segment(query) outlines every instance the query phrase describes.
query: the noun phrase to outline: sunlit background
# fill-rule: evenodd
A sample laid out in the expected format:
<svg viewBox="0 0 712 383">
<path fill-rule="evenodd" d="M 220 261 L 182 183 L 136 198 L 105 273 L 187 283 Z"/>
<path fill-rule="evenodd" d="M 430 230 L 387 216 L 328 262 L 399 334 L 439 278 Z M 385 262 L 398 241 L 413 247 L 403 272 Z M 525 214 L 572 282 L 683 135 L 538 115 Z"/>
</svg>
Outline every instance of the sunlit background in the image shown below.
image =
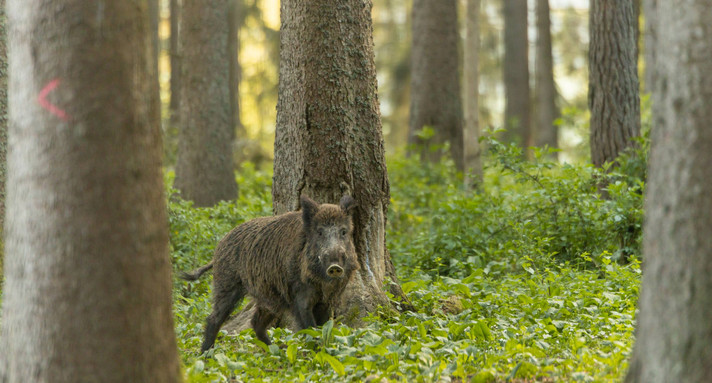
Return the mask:
<svg viewBox="0 0 712 383">
<path fill-rule="evenodd" d="M 273 144 L 276 118 L 279 48 L 279 0 L 246 0 L 244 4 L 239 32 L 239 63 L 241 68 L 240 95 L 240 120 L 242 125 L 235 143 L 235 162 L 250 161 L 259 166 L 270 166 L 273 155 Z M 562 114 L 559 133 L 562 161 L 581 162 L 588 159 L 587 62 L 588 30 L 588 0 L 551 0 L 550 5 L 555 79 L 560 97 L 557 101 Z M 383 128 L 387 152 L 391 153 L 405 147 L 408 127 L 410 72 L 411 18 L 411 0 L 373 0 L 374 40 Z M 501 127 L 504 108 L 502 73 L 503 47 L 503 23 L 500 0 L 481 0 L 480 97 L 480 120 L 482 130 Z M 168 0 L 162 0 L 160 36 L 161 40 L 160 73 L 163 107 L 163 124 L 168 148 L 172 147 L 177 139 L 175 129 L 169 129 L 170 70 L 169 45 L 170 32 Z M 534 80 L 536 31 L 533 4 L 530 4 L 529 55 L 532 86 Z M 175 160 L 167 149 L 166 164 L 170 166 Z M 465 0 L 460 0 L 460 18 L 464 14 Z M 461 32 L 464 37 L 464 23 L 461 22 Z"/>
</svg>

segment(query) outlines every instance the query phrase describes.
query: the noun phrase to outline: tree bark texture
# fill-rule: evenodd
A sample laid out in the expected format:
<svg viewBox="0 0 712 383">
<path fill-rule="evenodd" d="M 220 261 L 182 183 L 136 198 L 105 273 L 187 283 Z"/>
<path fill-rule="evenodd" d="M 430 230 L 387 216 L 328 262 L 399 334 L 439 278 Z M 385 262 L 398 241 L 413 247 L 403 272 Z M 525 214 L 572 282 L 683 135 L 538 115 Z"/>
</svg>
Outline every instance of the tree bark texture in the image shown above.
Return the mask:
<svg viewBox="0 0 712 383">
<path fill-rule="evenodd" d="M 299 208 L 299 195 L 306 194 L 321 203 L 337 203 L 343 194 L 350 193 L 358 203 L 354 217 L 354 242 L 362 268 L 348 287 L 341 306 L 336 309 L 337 315 L 344 315 L 348 324 L 358 324 L 360 318 L 380 305 L 387 305 L 387 298 L 381 289 L 387 276 L 393 281 L 392 290 L 397 297 L 402 295 L 385 243 L 386 210 L 389 202 L 389 187 L 384 156 L 373 48 L 370 0 L 346 0 L 336 6 L 329 0 L 302 1 L 284 0 L 281 4 L 281 40 L 279 93 L 277 111 L 273 196 L 275 215 Z"/>
<path fill-rule="evenodd" d="M 536 0 L 536 18 L 537 36 L 535 77 L 536 81 L 535 86 L 537 106 L 537 124 L 535 134 L 536 138 L 535 145 L 541 147 L 558 148 L 558 129 L 554 122 L 560 116 L 556 103 L 557 94 L 554 76 L 554 69 L 552 53 L 552 44 L 549 0 Z"/>
<path fill-rule="evenodd" d="M 5 281 L 0 342 L 0 382 L 177 382 L 180 376 L 171 305 L 171 268 L 168 249 L 167 216 L 161 164 L 161 136 L 153 86 L 156 75 L 149 34 L 148 1 L 87 2 L 82 0 L 10 0 L 8 5 L 10 64 L 10 98 Z"/>
<path fill-rule="evenodd" d="M 6 198 L 5 185 L 7 170 L 7 163 L 6 159 L 7 153 L 7 131 L 8 95 L 7 91 L 8 87 L 8 67 L 7 44 L 7 21 L 5 9 L 5 0 L 0 0 L 0 230 L 3 229 L 5 216 L 5 202 Z M 0 250 L 0 272 L 2 272 L 2 250 Z M 0 243 L 0 248 L 2 247 L 2 243 Z"/>
<path fill-rule="evenodd" d="M 646 61 L 656 75 L 652 83 L 653 125 L 646 204 L 643 275 L 635 345 L 627 382 L 708 382 L 712 373 L 712 269 L 712 166 L 712 130 L 709 126 L 712 116 L 712 32 L 710 25 L 712 3 L 706 0 L 686 0 L 682 1 L 646 1 L 644 12 L 658 32 L 654 45 L 655 57 L 646 56 Z"/>
<path fill-rule="evenodd" d="M 228 30 L 229 0 L 219 0 L 207 2 L 196 0 L 183 0 L 181 33 L 182 63 L 180 115 L 180 127 L 175 185 L 184 199 L 194 201 L 195 206 L 211 206 L 222 200 L 231 200 L 237 198 L 237 186 L 234 173 L 233 154 L 234 129 L 230 93 Z"/>
<path fill-rule="evenodd" d="M 481 146 L 479 142 L 480 133 L 479 112 L 479 59 L 480 37 L 479 25 L 480 9 L 480 0 L 467 0 L 466 17 L 466 34 L 464 54 L 464 73 L 465 127 L 463 135 L 464 140 L 465 182 L 468 187 L 477 187 L 482 184 L 483 170 L 481 155 Z"/>
<path fill-rule="evenodd" d="M 636 24 L 632 0 L 590 0 L 589 88 L 588 102 L 591 115 L 590 122 L 590 142 L 592 163 L 599 168 L 607 162 L 613 162 L 623 150 L 635 144 L 634 138 L 640 135 L 640 105 L 635 38 L 635 28 Z"/>
<path fill-rule="evenodd" d="M 458 44 L 459 38 L 456 0 L 414 0 L 413 7 L 412 34 L 413 39 L 412 48 L 411 97 L 409 127 L 409 144 L 416 144 L 423 160 L 428 161 L 439 161 L 441 152 L 431 150 L 429 146 L 434 145 L 438 146 L 449 142 L 451 156 L 458 170 L 464 170 L 463 116 L 460 85 Z M 425 138 L 418 133 L 425 127 L 434 129 L 434 136 Z"/>
<path fill-rule="evenodd" d="M 636 67 L 640 59 L 640 54 L 641 32 L 640 18 L 641 16 L 641 0 L 633 0 L 634 26 L 635 53 L 636 63 Z"/>
<path fill-rule="evenodd" d="M 504 44 L 505 50 L 504 55 L 503 72 L 505 91 L 505 108 L 504 125 L 507 130 L 505 134 L 505 140 L 512 142 L 518 142 L 524 149 L 532 145 L 531 122 L 530 78 L 529 74 L 527 20 L 528 12 L 526 0 L 505 0 L 503 5 L 504 23 Z"/>
<path fill-rule="evenodd" d="M 159 35 L 160 13 L 160 0 L 149 0 L 148 12 L 149 18 L 149 34 L 151 42 L 151 52 L 153 56 L 151 60 L 153 66 L 154 64 L 153 72 L 157 74 L 152 80 L 153 90 L 152 88 L 153 95 L 152 99 L 155 104 L 155 108 L 159 111 L 159 126 L 163 127 L 163 122 L 162 113 L 160 113 L 161 107 L 160 87 L 159 76 L 159 60 L 161 48 Z"/>
</svg>

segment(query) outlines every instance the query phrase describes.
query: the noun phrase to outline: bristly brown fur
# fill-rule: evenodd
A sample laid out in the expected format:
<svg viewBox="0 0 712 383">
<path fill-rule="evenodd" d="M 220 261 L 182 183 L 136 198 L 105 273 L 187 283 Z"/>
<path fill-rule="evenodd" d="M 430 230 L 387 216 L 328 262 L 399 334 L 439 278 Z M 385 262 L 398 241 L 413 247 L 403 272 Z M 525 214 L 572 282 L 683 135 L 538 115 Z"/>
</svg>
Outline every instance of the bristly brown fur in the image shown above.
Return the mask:
<svg viewBox="0 0 712 383">
<path fill-rule="evenodd" d="M 212 262 L 192 272 L 182 274 L 183 279 L 196 280 L 214 265 L 213 294 L 213 310 L 208 318 L 202 346 L 203 351 L 212 347 L 220 327 L 246 294 L 254 298 L 257 308 L 251 323 L 258 338 L 269 345 L 266 328 L 275 317 L 288 310 L 293 312 L 301 329 L 325 323 L 331 315 L 331 309 L 338 300 L 354 273 L 359 267 L 352 238 L 353 226 L 351 215 L 353 210 L 353 198 L 344 195 L 339 205 L 324 204 L 320 205 L 302 195 L 302 211 L 288 213 L 273 217 L 257 218 L 238 226 L 225 236 L 216 247 Z M 327 260 L 331 264 L 336 263 L 345 270 L 342 278 L 329 278 L 326 273 Z M 324 247 L 334 242 L 333 238 L 328 241 L 318 232 L 325 228 L 338 237 L 336 251 Z"/>
</svg>

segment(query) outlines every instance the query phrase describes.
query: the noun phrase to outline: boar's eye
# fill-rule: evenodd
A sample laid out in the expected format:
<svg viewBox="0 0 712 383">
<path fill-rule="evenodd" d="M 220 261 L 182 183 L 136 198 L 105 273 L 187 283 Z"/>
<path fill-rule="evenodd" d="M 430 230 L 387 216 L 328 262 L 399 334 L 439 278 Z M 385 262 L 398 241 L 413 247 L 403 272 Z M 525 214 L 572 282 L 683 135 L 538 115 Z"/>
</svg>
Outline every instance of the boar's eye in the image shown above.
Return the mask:
<svg viewBox="0 0 712 383">
<path fill-rule="evenodd" d="M 321 237 L 325 236 L 324 235 L 324 229 L 320 227 L 320 228 L 317 229 L 317 234 Z"/>
<path fill-rule="evenodd" d="M 344 237 L 345 237 L 347 233 L 347 229 L 346 228 L 342 228 L 340 231 L 341 236 Z"/>
</svg>

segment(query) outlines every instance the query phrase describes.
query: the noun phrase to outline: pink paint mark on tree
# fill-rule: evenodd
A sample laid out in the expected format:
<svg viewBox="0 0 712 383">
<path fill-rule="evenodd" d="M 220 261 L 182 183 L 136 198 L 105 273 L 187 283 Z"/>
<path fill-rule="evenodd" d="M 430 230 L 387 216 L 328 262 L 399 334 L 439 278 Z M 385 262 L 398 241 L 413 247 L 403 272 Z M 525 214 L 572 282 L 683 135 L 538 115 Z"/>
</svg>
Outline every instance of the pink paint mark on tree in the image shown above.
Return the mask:
<svg viewBox="0 0 712 383">
<path fill-rule="evenodd" d="M 64 121 L 68 121 L 70 117 L 66 112 L 50 102 L 46 99 L 47 95 L 60 85 L 60 79 L 57 78 L 50 81 L 40 92 L 38 96 L 38 101 L 41 106 L 59 118 Z"/>
</svg>

